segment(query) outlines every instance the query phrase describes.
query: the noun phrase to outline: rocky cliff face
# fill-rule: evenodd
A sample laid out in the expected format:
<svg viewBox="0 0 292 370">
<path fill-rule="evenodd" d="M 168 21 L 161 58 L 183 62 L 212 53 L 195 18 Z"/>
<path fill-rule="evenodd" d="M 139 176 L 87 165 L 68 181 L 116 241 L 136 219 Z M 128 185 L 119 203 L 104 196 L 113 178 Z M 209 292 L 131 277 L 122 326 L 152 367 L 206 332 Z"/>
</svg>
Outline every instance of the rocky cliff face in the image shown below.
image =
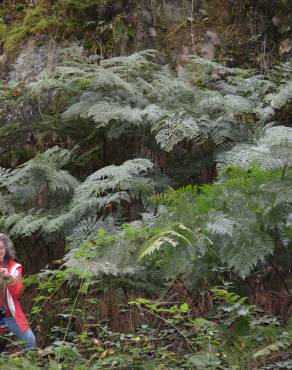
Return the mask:
<svg viewBox="0 0 292 370">
<path fill-rule="evenodd" d="M 142 0 L 93 0 L 89 1 L 73 0 L 56 1 L 46 0 L 25 1 L 21 4 L 12 0 L 2 1 L 0 12 L 0 29 L 1 51 L 0 61 L 2 78 L 13 82 L 33 80 L 46 68 L 52 68 L 56 60 L 63 58 L 62 51 L 63 46 L 82 46 L 88 55 L 98 54 L 98 58 L 127 54 L 139 50 L 150 48 L 160 50 L 161 58 L 178 66 L 187 62 L 190 54 L 196 54 L 210 59 L 214 59 L 228 66 L 253 67 L 266 74 L 274 63 L 285 60 L 292 55 L 292 3 L 288 0 Z"/>
</svg>

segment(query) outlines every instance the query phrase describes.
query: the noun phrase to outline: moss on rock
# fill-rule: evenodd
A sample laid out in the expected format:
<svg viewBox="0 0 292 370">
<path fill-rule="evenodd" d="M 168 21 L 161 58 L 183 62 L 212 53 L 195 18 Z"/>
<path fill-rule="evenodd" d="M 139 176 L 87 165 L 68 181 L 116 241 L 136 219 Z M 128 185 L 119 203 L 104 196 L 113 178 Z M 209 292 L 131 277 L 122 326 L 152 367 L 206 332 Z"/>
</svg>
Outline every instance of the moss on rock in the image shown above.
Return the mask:
<svg viewBox="0 0 292 370">
<path fill-rule="evenodd" d="M 109 57 L 121 54 L 128 54 L 137 50 L 148 48 L 155 48 L 161 51 L 167 58 L 177 64 L 183 63 L 183 59 L 189 55 L 195 53 L 202 56 L 213 58 L 230 66 L 238 66 L 255 67 L 263 70 L 281 58 L 278 52 L 280 44 L 283 38 L 279 31 L 272 21 L 273 16 L 287 12 L 291 7 L 288 2 L 274 0 L 275 5 L 273 9 L 264 6 L 264 0 L 248 0 L 244 2 L 232 2 L 228 0 L 207 0 L 196 2 L 193 10 L 189 0 L 176 1 L 172 0 L 161 1 L 131 0 L 38 0 L 36 6 L 34 1 L 24 0 L 17 2 L 10 0 L 4 0 L 0 6 L 0 17 L 3 21 L 0 30 L 0 39 L 3 49 L 11 61 L 19 52 L 20 46 L 25 40 L 35 36 L 36 41 L 43 41 L 46 37 L 53 38 L 58 42 L 71 37 L 80 41 L 89 53 L 98 53 L 103 57 Z M 274 22 L 279 18 L 274 17 Z"/>
</svg>

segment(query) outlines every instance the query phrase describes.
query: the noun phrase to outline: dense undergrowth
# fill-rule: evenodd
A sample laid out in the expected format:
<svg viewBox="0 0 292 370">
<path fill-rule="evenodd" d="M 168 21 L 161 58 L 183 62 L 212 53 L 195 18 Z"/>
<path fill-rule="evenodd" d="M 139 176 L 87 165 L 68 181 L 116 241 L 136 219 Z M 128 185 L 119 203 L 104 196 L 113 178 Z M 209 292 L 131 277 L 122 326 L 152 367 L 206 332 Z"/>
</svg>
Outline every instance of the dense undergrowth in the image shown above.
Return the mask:
<svg viewBox="0 0 292 370">
<path fill-rule="evenodd" d="M 213 308 L 205 318 L 200 317 L 194 318 L 191 314 L 191 307 L 185 303 L 179 305 L 168 302 L 154 301 L 143 298 L 128 302 L 130 306 L 136 306 L 138 314 L 144 314 L 140 324 L 135 330 L 124 332 L 111 331 L 107 323 L 99 320 L 93 307 L 98 302 L 82 293 L 83 304 L 78 303 L 69 311 L 65 311 L 61 314 L 63 323 L 70 320 L 75 324 L 75 328 L 56 325 L 52 327 L 49 337 L 51 342 L 44 350 L 20 356 L 16 354 L 8 357 L 3 354 L 0 360 L 0 368 L 33 369 L 115 369 L 238 369 L 291 369 L 291 340 L 292 334 L 291 319 L 284 329 L 276 318 L 266 316 L 259 310 L 247 303 L 245 298 L 240 297 L 223 289 L 212 289 L 215 303 Z M 81 332 L 76 329 L 79 325 L 83 326 Z M 56 323 L 59 324 L 60 319 L 56 318 Z M 85 305 L 88 311 L 85 315 Z M 125 312 L 130 308 L 124 308 Z"/>
</svg>

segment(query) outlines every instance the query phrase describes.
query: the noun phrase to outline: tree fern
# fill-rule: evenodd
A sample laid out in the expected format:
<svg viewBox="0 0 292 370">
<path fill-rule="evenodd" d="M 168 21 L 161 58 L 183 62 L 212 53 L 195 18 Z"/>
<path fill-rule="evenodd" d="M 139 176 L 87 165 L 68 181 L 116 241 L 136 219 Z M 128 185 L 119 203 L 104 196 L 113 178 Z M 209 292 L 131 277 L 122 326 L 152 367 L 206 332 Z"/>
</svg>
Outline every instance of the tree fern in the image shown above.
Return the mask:
<svg viewBox="0 0 292 370">
<path fill-rule="evenodd" d="M 196 122 L 190 117 L 185 116 L 182 112 L 182 114 L 172 114 L 164 117 L 159 121 L 152 126 L 152 130 L 157 133 L 155 134 L 156 142 L 165 150 L 170 151 L 173 149 L 175 145 L 184 140 L 191 140 L 199 136 L 199 128 Z"/>
<path fill-rule="evenodd" d="M 220 168 L 230 165 L 231 166 L 236 166 L 244 168 L 249 168 L 254 162 L 265 169 L 273 169 L 280 168 L 284 169 L 292 165 L 292 129 L 287 127 L 280 126 L 276 126 L 267 129 L 264 134 L 256 143 L 256 145 L 239 145 L 229 152 L 219 157 L 220 164 Z"/>
<path fill-rule="evenodd" d="M 291 240 L 291 233 L 289 233 L 290 217 L 292 207 L 291 196 L 291 163 L 285 162 L 285 172 L 283 177 L 283 167 L 269 165 L 267 168 L 254 167 L 254 161 L 241 161 L 234 156 L 235 148 L 229 153 L 233 166 L 235 160 L 241 167 L 233 168 L 227 167 L 220 172 L 218 180 L 214 185 L 201 187 L 199 191 L 186 188 L 178 191 L 172 191 L 156 199 L 168 208 L 169 213 L 163 214 L 156 220 L 156 225 L 167 224 L 163 230 L 146 242 L 140 253 L 141 259 L 154 252 L 166 271 L 169 267 L 174 274 L 175 261 L 180 261 L 181 267 L 178 273 L 200 272 L 203 264 L 224 265 L 244 278 L 260 264 L 265 264 L 276 250 L 284 255 Z M 262 138 L 258 139 L 260 143 L 272 148 L 268 153 L 288 153 L 290 129 L 283 127 L 272 127 L 265 132 Z M 182 231 L 185 224 L 190 232 L 185 235 Z M 267 155 L 265 160 L 271 161 Z M 178 229 L 177 222 L 182 226 Z"/>
<path fill-rule="evenodd" d="M 70 174 L 61 168 L 70 160 L 70 151 L 55 147 L 39 155 L 12 171 L 2 169 L 2 181 L 0 211 L 3 216 L 2 223 L 11 235 L 26 236 L 37 235 L 52 240 L 69 236 L 77 224 L 91 217 L 95 217 L 99 212 L 101 217 L 106 207 L 113 207 L 118 204 L 124 205 L 136 197 L 142 199 L 154 191 L 155 185 L 148 175 L 153 166 L 151 162 L 145 159 L 136 159 L 128 161 L 120 166 L 112 165 L 99 170 L 90 176 L 81 184 Z"/>
<path fill-rule="evenodd" d="M 285 81 L 269 81 L 251 71 L 228 67 L 200 58 L 193 58 L 190 63 L 175 70 L 169 65 L 161 65 L 155 62 L 156 51 L 151 50 L 102 61 L 99 65 L 85 58 L 62 62 L 48 75 L 43 75 L 41 80 L 22 87 L 19 98 L 3 93 L 3 124 L 23 122 L 21 103 L 26 105 L 25 118 L 46 136 L 44 128 L 52 127 L 49 143 L 63 137 L 65 147 L 73 147 L 72 132 L 67 135 L 65 127 L 82 133 L 86 126 L 88 133 L 85 140 L 78 137 L 77 141 L 86 154 L 96 157 L 96 148 L 102 148 L 105 158 L 90 168 L 90 175 L 81 175 L 82 183 L 62 168 L 69 163 L 70 151 L 54 147 L 13 170 L 0 170 L 1 197 L 0 201 L 1 223 L 12 235 L 41 237 L 53 240 L 66 239 L 71 248 L 66 257 L 66 268 L 78 269 L 91 263 L 92 276 L 139 272 L 144 258 L 161 261 L 159 268 L 169 268 L 180 273 L 199 273 L 223 264 L 244 277 L 259 263 L 265 263 L 274 250 L 288 245 L 291 208 L 290 196 L 291 172 L 291 129 L 278 126 L 269 128 L 251 144 L 251 133 L 276 118 L 275 111 L 289 103 L 289 69 L 285 68 Z M 131 202 L 143 202 L 142 211 L 146 208 L 146 198 L 155 191 L 155 182 L 149 175 L 154 165 L 147 159 L 132 159 L 136 153 L 144 151 L 167 172 L 165 162 L 175 164 L 178 156 L 183 152 L 190 163 L 192 181 L 200 181 L 193 169 L 207 163 L 214 167 L 215 155 L 234 146 L 238 142 L 245 142 L 219 157 L 220 172 L 216 185 L 171 191 L 160 198 L 163 210 L 140 218 L 126 230 L 115 224 L 111 229 L 101 223 L 115 218 L 115 212 L 121 207 L 128 209 Z M 121 164 L 99 168 L 110 158 L 115 163 L 122 163 L 125 159 L 132 158 Z M 121 156 L 117 149 L 122 143 L 128 143 Z M 89 153 L 86 141 L 88 137 L 92 138 Z M 106 151 L 116 152 L 114 159 Z M 140 255 L 139 264 L 135 259 L 139 250 Z"/>
<path fill-rule="evenodd" d="M 139 175 L 146 175 L 149 170 L 153 168 L 153 164 L 149 161 L 145 159 L 133 159 L 125 162 L 123 165 L 119 166 L 111 165 L 100 170 L 91 175 L 76 189 L 74 198 L 77 202 L 86 200 L 93 196 L 102 196 L 108 192 L 119 191 L 124 191 L 133 189 L 134 191 L 133 195 L 138 195 L 135 191 L 135 180 L 140 181 Z M 145 185 L 148 184 L 151 189 L 151 185 L 145 178 Z M 125 193 L 121 192 L 121 196 Z"/>
<path fill-rule="evenodd" d="M 74 67 L 58 67 L 57 74 L 67 84 L 72 85 L 73 91 L 81 76 L 91 82 L 87 90 L 83 91 L 78 101 L 66 108 L 62 115 L 64 120 L 80 117 L 88 119 L 92 118 L 96 123 L 98 128 L 107 127 L 110 138 L 116 138 L 126 134 L 137 127 L 142 127 L 147 122 L 149 129 L 155 132 L 156 141 L 165 151 L 173 150 L 178 143 L 186 139 L 198 141 L 203 135 L 205 128 L 203 123 L 201 134 L 200 122 L 203 117 L 213 125 L 215 121 L 219 132 L 222 131 L 220 143 L 241 138 L 235 133 L 243 115 L 261 115 L 261 119 L 268 117 L 264 113 L 266 108 L 261 100 L 268 91 L 273 89 L 273 85 L 262 79 L 252 76 L 252 72 L 228 68 L 201 58 L 193 59 L 190 65 L 185 67 L 185 71 L 175 72 L 168 66 L 162 66 L 155 64 L 152 60 L 156 53 L 152 50 L 137 53 L 127 57 L 119 57 L 102 61 L 101 65 L 78 64 Z M 210 78 L 217 73 L 217 78 L 212 89 L 208 89 L 192 85 L 190 81 L 194 73 L 200 72 L 203 76 L 206 70 L 206 78 Z M 234 89 L 229 93 L 222 88 L 222 83 Z M 151 114 L 150 107 L 156 110 Z M 215 139 L 214 145 L 219 141 Z M 118 130 L 116 135 L 113 130 Z M 198 71 L 194 71 L 195 65 Z"/>
<path fill-rule="evenodd" d="M 292 64 L 290 60 L 278 66 L 275 66 L 273 72 L 273 77 L 274 81 L 277 81 L 280 85 L 275 93 L 269 94 L 267 95 L 266 100 L 270 102 L 272 109 L 281 109 L 286 105 L 291 102 L 292 96 Z"/>
<path fill-rule="evenodd" d="M 97 124 L 97 127 L 105 127 L 111 121 L 121 121 L 121 122 L 125 121 L 138 126 L 142 124 L 142 110 L 138 108 L 134 108 L 132 109 L 128 106 L 123 107 L 123 106 L 117 103 L 109 103 L 105 101 L 101 101 L 91 107 L 88 111 L 88 117 L 92 117 Z"/>
</svg>

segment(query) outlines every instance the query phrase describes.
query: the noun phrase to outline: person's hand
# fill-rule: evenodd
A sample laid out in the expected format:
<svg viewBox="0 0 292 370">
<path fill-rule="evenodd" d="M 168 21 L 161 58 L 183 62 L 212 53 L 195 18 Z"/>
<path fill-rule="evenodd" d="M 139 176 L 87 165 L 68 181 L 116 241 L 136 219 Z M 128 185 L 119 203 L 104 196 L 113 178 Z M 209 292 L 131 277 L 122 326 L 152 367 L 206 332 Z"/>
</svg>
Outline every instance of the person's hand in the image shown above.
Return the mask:
<svg viewBox="0 0 292 370">
<path fill-rule="evenodd" d="M 5 277 L 9 276 L 8 269 L 6 268 L 0 268 L 0 276 L 7 276 Z"/>
</svg>

